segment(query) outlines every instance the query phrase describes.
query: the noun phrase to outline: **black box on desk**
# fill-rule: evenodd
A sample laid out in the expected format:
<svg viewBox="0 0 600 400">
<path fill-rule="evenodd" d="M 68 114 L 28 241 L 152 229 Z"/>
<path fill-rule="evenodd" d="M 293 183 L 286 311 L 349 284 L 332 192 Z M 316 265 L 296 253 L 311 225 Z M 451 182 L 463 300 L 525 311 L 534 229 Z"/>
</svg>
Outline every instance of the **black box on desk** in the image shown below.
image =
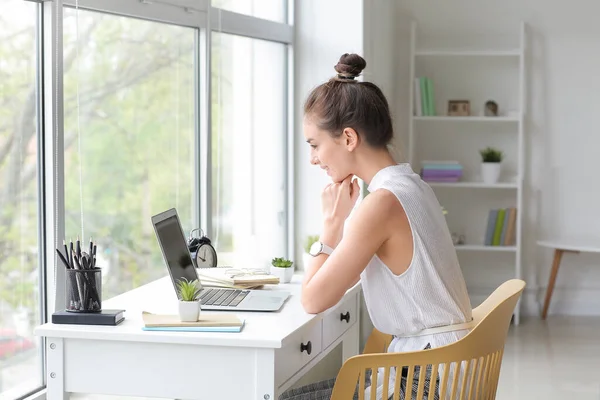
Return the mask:
<svg viewBox="0 0 600 400">
<path fill-rule="evenodd" d="M 105 325 L 114 326 L 120 324 L 124 319 L 124 310 L 115 309 L 117 310 L 102 310 L 99 312 L 92 312 L 88 313 L 84 312 L 71 312 L 64 310 L 56 312 L 52 314 L 52 323 L 59 324 L 70 324 L 93 325 Z"/>
</svg>

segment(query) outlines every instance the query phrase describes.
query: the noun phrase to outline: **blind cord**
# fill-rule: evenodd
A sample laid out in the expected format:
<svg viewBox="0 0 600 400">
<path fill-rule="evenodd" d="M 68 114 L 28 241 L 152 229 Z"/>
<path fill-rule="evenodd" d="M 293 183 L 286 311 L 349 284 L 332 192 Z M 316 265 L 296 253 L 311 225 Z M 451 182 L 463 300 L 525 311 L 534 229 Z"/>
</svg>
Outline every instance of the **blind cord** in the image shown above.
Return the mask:
<svg viewBox="0 0 600 400">
<path fill-rule="evenodd" d="M 78 147 L 79 192 L 80 202 L 80 213 L 81 235 L 81 243 L 83 243 L 85 239 L 84 230 L 84 217 L 83 194 L 83 175 L 81 139 L 80 120 L 80 101 L 79 97 L 80 93 L 79 87 L 80 77 L 80 68 L 79 45 L 80 34 L 79 33 L 79 0 L 76 0 L 75 4 L 76 24 L 76 38 L 75 42 L 76 50 L 76 93 L 77 125 Z"/>
</svg>

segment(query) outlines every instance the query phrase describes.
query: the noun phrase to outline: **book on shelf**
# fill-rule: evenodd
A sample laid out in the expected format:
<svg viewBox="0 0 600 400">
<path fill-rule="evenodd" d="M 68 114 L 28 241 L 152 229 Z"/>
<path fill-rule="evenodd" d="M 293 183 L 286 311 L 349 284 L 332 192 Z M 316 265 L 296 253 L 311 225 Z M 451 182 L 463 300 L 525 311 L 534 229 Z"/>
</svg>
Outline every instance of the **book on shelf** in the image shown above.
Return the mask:
<svg viewBox="0 0 600 400">
<path fill-rule="evenodd" d="M 509 207 L 507 208 L 493 209 L 489 210 L 486 227 L 484 244 L 488 246 L 513 246 L 516 242 L 516 221 L 517 211 L 516 207 Z"/>
<path fill-rule="evenodd" d="M 428 161 L 422 161 L 420 173 L 422 180 L 430 182 L 459 182 L 463 175 L 463 166 L 456 161 Z"/>
<path fill-rule="evenodd" d="M 427 77 L 416 77 L 414 84 L 414 98 L 415 102 L 414 107 L 414 114 L 417 116 L 436 116 L 433 84 L 431 79 Z"/>
</svg>

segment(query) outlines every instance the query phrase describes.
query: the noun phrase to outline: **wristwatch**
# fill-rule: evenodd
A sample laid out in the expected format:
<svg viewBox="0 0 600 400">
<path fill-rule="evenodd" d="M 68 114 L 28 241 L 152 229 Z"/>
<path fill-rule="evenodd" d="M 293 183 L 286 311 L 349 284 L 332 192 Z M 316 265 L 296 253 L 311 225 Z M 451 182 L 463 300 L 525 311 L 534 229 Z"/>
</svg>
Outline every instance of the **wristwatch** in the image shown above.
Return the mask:
<svg viewBox="0 0 600 400">
<path fill-rule="evenodd" d="M 318 241 L 314 243 L 311 246 L 309 253 L 311 256 L 315 257 L 322 253 L 324 253 L 330 255 L 333 251 L 334 250 L 330 247 L 321 242 Z"/>
</svg>

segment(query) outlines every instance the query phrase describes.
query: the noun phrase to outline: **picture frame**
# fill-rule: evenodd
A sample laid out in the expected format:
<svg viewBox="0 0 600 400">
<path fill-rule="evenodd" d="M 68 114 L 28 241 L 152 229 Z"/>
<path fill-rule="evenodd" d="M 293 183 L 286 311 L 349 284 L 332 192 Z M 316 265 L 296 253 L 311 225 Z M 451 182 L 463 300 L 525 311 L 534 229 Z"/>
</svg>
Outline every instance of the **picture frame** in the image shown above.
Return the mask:
<svg viewBox="0 0 600 400">
<path fill-rule="evenodd" d="M 448 100 L 448 116 L 470 116 L 470 102 L 467 100 Z"/>
</svg>

